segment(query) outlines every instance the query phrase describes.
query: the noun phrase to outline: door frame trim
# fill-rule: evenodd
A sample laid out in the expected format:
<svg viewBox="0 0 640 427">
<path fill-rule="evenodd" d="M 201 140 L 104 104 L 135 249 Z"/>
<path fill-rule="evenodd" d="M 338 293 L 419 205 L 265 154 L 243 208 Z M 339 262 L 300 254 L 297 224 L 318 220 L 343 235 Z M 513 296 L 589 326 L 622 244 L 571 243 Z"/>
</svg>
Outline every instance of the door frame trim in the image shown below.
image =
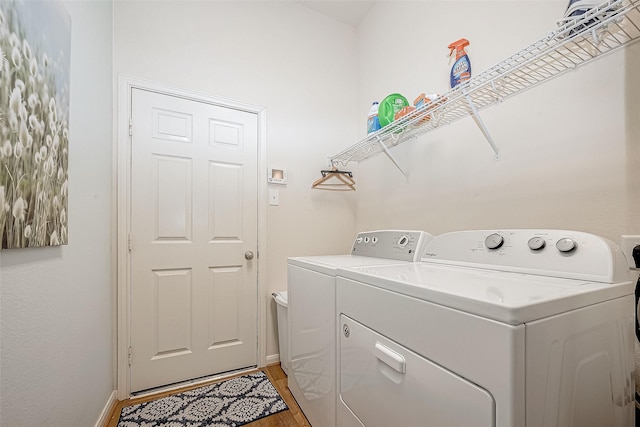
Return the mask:
<svg viewBox="0 0 640 427">
<path fill-rule="evenodd" d="M 129 127 L 129 120 L 131 116 L 131 99 L 132 89 L 140 89 L 243 111 L 256 114 L 258 122 L 257 194 L 258 198 L 257 209 L 257 254 L 257 339 L 256 358 L 258 367 L 266 366 L 267 307 L 266 284 L 266 208 L 267 202 L 266 131 L 266 107 L 258 106 L 143 79 L 119 73 L 118 77 L 117 106 L 117 142 L 114 146 L 114 190 L 116 223 L 112 244 L 115 250 L 117 270 L 117 292 L 115 305 L 116 315 L 116 388 L 118 400 L 130 399 L 130 371 L 128 350 L 130 341 L 130 263 L 129 246 L 131 195 L 131 159 Z"/>
</svg>

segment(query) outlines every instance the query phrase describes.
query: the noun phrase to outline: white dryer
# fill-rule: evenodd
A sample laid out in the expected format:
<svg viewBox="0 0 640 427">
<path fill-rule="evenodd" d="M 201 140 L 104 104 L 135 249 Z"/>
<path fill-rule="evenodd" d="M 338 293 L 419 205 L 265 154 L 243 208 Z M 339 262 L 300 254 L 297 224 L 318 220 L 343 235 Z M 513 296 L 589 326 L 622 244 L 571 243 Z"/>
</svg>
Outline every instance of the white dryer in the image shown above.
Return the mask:
<svg viewBox="0 0 640 427">
<path fill-rule="evenodd" d="M 336 427 L 336 302 L 335 281 L 338 268 L 372 265 L 405 264 L 418 261 L 431 238 L 431 234 L 421 231 L 391 230 L 360 232 L 353 243 L 351 254 L 326 256 L 293 257 L 288 259 L 288 295 L 289 351 L 290 361 L 288 379 L 288 386 L 298 404 L 313 427 Z"/>
<path fill-rule="evenodd" d="M 436 426 L 441 427 L 632 427 L 634 423 L 634 285 L 620 249 L 606 239 L 582 232 L 554 230 L 459 231 L 435 237 L 428 246 L 422 262 L 397 266 L 379 266 L 339 269 L 337 281 L 337 307 L 339 314 L 338 387 L 337 420 L 340 427 Z"/>
</svg>

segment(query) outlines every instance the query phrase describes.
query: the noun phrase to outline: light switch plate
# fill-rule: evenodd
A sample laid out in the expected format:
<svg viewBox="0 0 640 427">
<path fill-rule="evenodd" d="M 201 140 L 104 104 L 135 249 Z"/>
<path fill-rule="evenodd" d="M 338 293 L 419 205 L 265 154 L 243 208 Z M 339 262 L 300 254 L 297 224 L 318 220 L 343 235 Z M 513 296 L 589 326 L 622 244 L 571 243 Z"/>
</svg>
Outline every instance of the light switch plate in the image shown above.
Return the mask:
<svg viewBox="0 0 640 427">
<path fill-rule="evenodd" d="M 638 269 L 635 264 L 632 254 L 633 248 L 638 245 L 640 245 L 640 235 L 622 235 L 621 238 L 621 248 L 627 260 L 629 267 L 633 269 Z"/>
<path fill-rule="evenodd" d="M 269 205 L 272 206 L 279 206 L 279 190 L 270 189 L 269 192 Z"/>
</svg>

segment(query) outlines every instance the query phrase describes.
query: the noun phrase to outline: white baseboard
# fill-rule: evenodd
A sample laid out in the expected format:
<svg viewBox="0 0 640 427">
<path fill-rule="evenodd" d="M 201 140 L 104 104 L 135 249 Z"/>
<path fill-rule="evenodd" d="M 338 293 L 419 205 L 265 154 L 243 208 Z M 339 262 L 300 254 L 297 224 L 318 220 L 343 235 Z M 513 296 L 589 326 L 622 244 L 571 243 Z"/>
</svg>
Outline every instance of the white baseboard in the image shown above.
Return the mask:
<svg viewBox="0 0 640 427">
<path fill-rule="evenodd" d="M 116 391 L 114 390 L 109 397 L 94 427 L 106 427 L 113 409 L 113 408 L 117 402 L 116 395 Z"/>
<path fill-rule="evenodd" d="M 274 354 L 276 355 L 267 355 L 266 360 L 266 364 L 268 365 L 278 363 L 280 362 L 280 359 L 279 354 Z"/>
</svg>

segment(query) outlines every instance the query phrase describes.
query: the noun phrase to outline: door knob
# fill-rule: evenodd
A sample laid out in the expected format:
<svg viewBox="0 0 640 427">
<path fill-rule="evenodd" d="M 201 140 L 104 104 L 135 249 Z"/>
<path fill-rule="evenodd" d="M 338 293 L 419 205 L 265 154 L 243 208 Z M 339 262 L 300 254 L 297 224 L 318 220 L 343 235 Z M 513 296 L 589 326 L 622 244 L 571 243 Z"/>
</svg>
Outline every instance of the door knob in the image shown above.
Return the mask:
<svg viewBox="0 0 640 427">
<path fill-rule="evenodd" d="M 251 251 L 246 251 L 244 255 L 245 259 L 250 260 L 254 258 L 254 253 Z"/>
</svg>

